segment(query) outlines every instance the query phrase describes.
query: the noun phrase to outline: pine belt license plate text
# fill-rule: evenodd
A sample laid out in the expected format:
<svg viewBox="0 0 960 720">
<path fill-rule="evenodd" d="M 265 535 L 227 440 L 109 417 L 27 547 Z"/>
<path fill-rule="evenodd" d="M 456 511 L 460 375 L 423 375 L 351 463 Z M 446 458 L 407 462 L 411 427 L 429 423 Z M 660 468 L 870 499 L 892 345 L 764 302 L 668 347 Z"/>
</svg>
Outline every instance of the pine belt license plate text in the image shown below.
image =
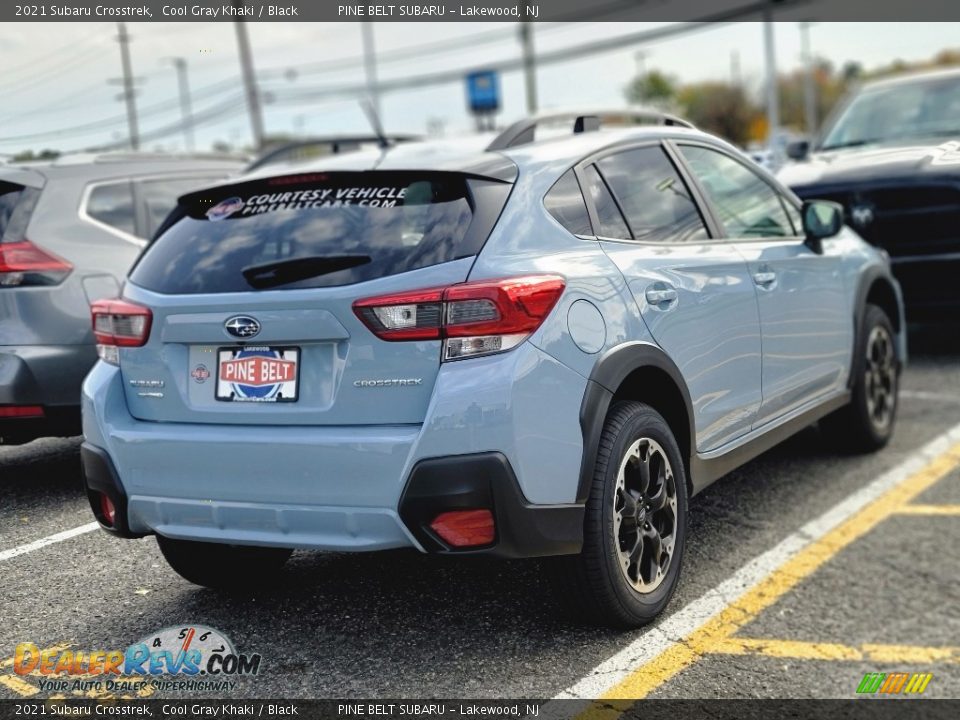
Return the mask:
<svg viewBox="0 0 960 720">
<path fill-rule="evenodd" d="M 217 352 L 217 371 L 216 400 L 235 402 L 292 402 L 297 401 L 300 348 L 291 347 L 246 346 L 244 347 L 219 348 Z"/>
</svg>

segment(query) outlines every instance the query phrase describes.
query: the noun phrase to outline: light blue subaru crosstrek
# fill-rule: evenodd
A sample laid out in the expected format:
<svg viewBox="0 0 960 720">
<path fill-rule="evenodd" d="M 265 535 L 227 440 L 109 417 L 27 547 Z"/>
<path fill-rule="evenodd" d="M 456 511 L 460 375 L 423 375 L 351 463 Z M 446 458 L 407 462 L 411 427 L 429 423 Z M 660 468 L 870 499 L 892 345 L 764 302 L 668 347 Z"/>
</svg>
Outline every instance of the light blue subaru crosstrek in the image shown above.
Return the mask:
<svg viewBox="0 0 960 720">
<path fill-rule="evenodd" d="M 735 148 L 674 118 L 620 110 L 620 120 L 643 117 L 655 125 L 600 128 L 609 115 L 577 113 L 519 121 L 482 148 L 459 142 L 412 143 L 269 169 L 185 196 L 133 269 L 120 298 L 94 303 L 93 320 L 101 360 L 86 379 L 83 392 L 83 463 L 91 508 L 105 530 L 125 538 L 154 534 L 169 564 L 187 580 L 213 587 L 259 587 L 298 549 L 366 551 L 408 547 L 429 553 L 545 558 L 566 599 L 593 621 L 627 628 L 651 621 L 667 604 L 677 584 L 686 537 L 688 499 L 713 481 L 813 422 L 853 450 L 874 450 L 886 444 L 894 428 L 899 373 L 907 354 L 901 298 L 886 257 L 842 224 L 840 207 L 828 202 L 802 202 Z M 569 120 L 575 132 L 538 140 L 546 123 Z"/>
</svg>

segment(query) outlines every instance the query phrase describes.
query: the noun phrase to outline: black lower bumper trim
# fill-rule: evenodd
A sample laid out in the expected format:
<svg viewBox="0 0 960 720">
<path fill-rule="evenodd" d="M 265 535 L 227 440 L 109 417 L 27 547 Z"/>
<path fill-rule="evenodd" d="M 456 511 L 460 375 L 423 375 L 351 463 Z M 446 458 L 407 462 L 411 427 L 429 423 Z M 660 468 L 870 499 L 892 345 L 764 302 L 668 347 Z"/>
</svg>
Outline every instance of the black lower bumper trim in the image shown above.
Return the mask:
<svg viewBox="0 0 960 720">
<path fill-rule="evenodd" d="M 490 452 L 480 454 L 453 456 L 421 460 L 413 469 L 400 502 L 399 512 L 403 522 L 424 548 L 430 552 L 456 554 L 480 554 L 508 558 L 536 557 L 579 553 L 582 547 L 584 508 L 582 504 L 560 505 L 536 505 L 527 503 L 508 460 L 502 453 Z M 494 543 L 486 547 L 461 549 L 449 546 L 429 528 L 430 522 L 440 513 L 451 510 L 490 508 L 495 516 L 496 536 Z"/>
<path fill-rule="evenodd" d="M 111 460 L 104 450 L 84 441 L 80 449 L 85 488 L 92 510 L 102 529 L 112 534 L 125 538 L 134 538 L 143 537 L 142 533 L 134 533 L 130 531 L 128 521 L 128 500 Z M 100 492 L 110 498 L 115 508 L 115 517 L 113 525 L 107 523 L 100 506 Z"/>
<path fill-rule="evenodd" d="M 81 434 L 81 418 L 79 406 L 44 406 L 44 416 L 39 418 L 28 417 L 24 418 L 4 419 L 0 420 L 0 441 L 4 444 L 19 444 L 29 442 L 40 437 L 71 437 Z"/>
</svg>

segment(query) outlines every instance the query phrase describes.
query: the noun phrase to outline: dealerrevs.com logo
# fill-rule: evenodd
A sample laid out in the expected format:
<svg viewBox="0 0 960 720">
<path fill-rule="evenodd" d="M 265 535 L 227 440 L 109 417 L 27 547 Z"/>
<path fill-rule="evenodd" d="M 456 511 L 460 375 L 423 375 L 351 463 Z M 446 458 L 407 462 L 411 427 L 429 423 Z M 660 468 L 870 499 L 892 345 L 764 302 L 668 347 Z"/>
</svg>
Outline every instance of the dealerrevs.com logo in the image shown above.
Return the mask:
<svg viewBox="0 0 960 720">
<path fill-rule="evenodd" d="M 40 675 L 40 690 L 54 691 L 83 690 L 104 690 L 110 692 L 140 691 L 149 685 L 156 690 L 232 690 L 236 685 L 234 677 L 255 675 L 260 671 L 261 654 L 239 654 L 231 641 L 220 631 L 200 625 L 165 628 L 146 636 L 122 650 L 40 650 L 36 644 L 27 642 L 17 645 L 14 655 L 14 672 L 18 675 Z"/>
</svg>

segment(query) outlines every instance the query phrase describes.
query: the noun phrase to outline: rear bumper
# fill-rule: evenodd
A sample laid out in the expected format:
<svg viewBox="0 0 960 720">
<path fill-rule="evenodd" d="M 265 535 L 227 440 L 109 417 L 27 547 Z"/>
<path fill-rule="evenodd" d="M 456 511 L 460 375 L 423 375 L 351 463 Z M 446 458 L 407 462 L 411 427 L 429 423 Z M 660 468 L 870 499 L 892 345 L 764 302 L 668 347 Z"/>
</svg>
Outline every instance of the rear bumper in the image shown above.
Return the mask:
<svg viewBox="0 0 960 720">
<path fill-rule="evenodd" d="M 426 552 L 526 557 L 578 552 L 582 539 L 583 506 L 575 503 L 582 447 L 577 408 L 581 398 L 574 383 L 584 379 L 534 348 L 525 347 L 510 355 L 443 368 L 424 424 L 388 426 L 293 426 L 162 423 L 134 419 L 128 411 L 120 370 L 102 363 L 89 374 L 83 391 L 84 463 L 90 493 L 106 492 L 122 517 L 112 532 L 129 538 L 154 533 L 185 540 L 340 551 L 362 551 L 410 547 Z M 467 507 L 492 509 L 496 522 L 496 542 L 480 550 L 447 547 L 427 529 L 438 513 Z M 92 495 L 91 504 L 97 515 L 100 496 Z M 546 380 L 550 392 L 530 384 Z M 567 384 L 570 394 L 555 391 Z"/>
<path fill-rule="evenodd" d="M 20 442 L 51 435 L 70 436 L 80 434 L 80 395 L 83 378 L 96 361 L 96 351 L 93 345 L 69 345 L 65 346 L 0 346 L 0 406 L 41 406 L 45 415 L 41 418 L 0 419 L 0 437 L 6 442 Z"/>
</svg>

